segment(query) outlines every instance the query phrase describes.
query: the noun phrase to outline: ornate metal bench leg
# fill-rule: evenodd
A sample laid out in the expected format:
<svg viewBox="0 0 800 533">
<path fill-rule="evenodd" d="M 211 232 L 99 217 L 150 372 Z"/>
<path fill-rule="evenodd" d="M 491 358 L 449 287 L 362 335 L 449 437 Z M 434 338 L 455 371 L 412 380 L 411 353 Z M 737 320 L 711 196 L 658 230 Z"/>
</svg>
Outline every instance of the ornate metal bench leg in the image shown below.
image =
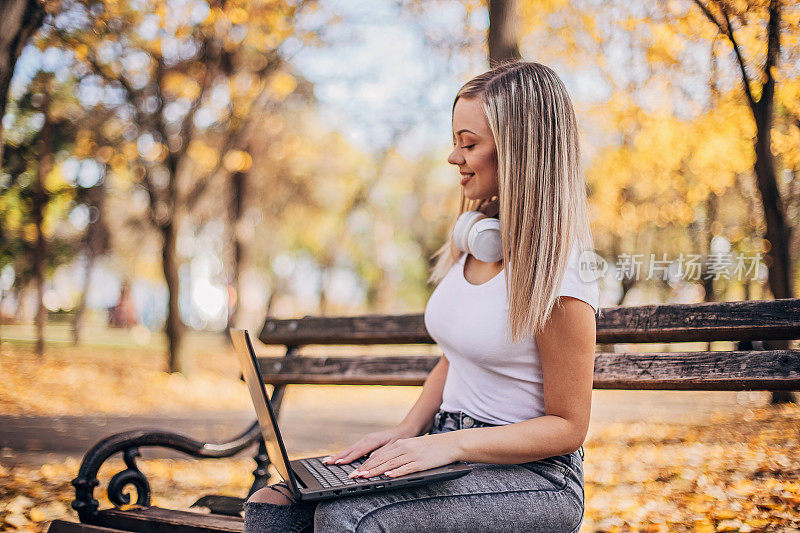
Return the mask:
<svg viewBox="0 0 800 533">
<path fill-rule="evenodd" d="M 268 485 L 270 476 L 268 469 L 270 462 L 269 458 L 263 438 L 259 440 L 258 450 L 254 458 L 257 466 L 253 473 L 254 477 L 254 481 L 247 495 L 248 498 L 256 491 Z"/>
</svg>

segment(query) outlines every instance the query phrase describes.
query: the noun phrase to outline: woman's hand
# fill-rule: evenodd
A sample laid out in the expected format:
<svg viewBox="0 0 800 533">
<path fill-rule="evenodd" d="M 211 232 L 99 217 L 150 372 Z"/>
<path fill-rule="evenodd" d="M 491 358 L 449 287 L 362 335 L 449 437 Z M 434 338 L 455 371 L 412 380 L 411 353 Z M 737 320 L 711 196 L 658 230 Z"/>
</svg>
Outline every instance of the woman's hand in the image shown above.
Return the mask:
<svg viewBox="0 0 800 533">
<path fill-rule="evenodd" d="M 457 460 L 457 447 L 454 439 L 458 431 L 400 439 L 386 445 L 372 453 L 369 458 L 358 469 L 351 473 L 348 477 L 372 477 L 384 474 L 391 477 L 400 476 L 449 464 Z"/>
<path fill-rule="evenodd" d="M 351 462 L 380 447 L 393 443 L 399 439 L 416 436 L 413 432 L 406 428 L 401 426 L 397 426 L 390 429 L 367 434 L 358 441 L 341 452 L 334 454 L 323 459 L 322 462 L 326 464 L 346 464 Z"/>
</svg>

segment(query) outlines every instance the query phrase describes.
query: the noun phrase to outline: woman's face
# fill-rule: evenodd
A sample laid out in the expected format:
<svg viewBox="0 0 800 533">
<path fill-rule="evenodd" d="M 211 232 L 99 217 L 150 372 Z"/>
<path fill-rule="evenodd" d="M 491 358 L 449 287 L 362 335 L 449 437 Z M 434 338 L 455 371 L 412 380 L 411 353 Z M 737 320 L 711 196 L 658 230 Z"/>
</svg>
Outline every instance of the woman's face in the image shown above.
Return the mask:
<svg viewBox="0 0 800 533">
<path fill-rule="evenodd" d="M 469 99 L 462 97 L 457 100 L 453 114 L 453 138 L 454 148 L 448 158 L 449 163 L 458 166 L 461 176 L 461 185 L 467 198 L 473 200 L 490 198 L 499 194 L 499 185 L 497 171 L 497 153 L 494 139 L 487 120 L 478 99 L 474 98 Z"/>
</svg>

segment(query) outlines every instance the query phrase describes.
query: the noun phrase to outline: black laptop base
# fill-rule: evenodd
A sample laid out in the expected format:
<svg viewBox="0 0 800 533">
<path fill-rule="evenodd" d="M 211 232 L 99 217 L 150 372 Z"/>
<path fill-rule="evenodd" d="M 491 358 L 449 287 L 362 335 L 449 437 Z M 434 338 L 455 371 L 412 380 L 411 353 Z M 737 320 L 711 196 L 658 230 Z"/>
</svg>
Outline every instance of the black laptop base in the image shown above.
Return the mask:
<svg viewBox="0 0 800 533">
<path fill-rule="evenodd" d="M 320 462 L 323 457 L 317 457 L 290 461 L 291 468 L 300 486 L 299 499 L 304 500 L 318 500 L 342 497 L 422 485 L 426 485 L 432 482 L 458 478 L 467 474 L 471 471 L 471 467 L 463 463 L 457 463 L 393 478 L 383 475 L 370 478 L 356 478 L 337 485 L 335 479 L 341 480 L 343 476 L 330 473 L 326 476 L 325 470 L 336 472 L 336 467 L 346 472 L 353 468 L 340 468 L 348 465 L 325 465 Z M 365 457 L 350 463 L 355 466 L 364 462 Z M 319 466 L 328 467 L 323 469 Z"/>
</svg>

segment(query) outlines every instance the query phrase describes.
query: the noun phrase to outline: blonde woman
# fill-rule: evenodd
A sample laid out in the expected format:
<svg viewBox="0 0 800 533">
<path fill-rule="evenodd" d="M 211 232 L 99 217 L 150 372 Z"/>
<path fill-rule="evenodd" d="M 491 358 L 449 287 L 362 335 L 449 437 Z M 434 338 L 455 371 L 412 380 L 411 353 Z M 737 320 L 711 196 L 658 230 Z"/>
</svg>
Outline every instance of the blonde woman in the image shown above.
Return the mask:
<svg viewBox="0 0 800 533">
<path fill-rule="evenodd" d="M 453 149 L 447 161 L 459 169 L 461 194 L 459 218 L 497 217 L 494 244 L 465 239 L 456 222 L 453 235 L 440 250 L 430 281 L 439 282 L 425 309 L 425 326 L 444 354 L 425 382 L 419 398 L 398 427 L 366 435 L 348 448 L 327 458 L 328 463 L 346 464 L 366 454 L 371 455 L 354 474 L 366 477 L 404 475 L 461 460 L 474 468 L 468 476 L 423 486 L 312 503 L 298 502 L 282 483 L 257 491 L 245 505 L 245 531 L 370 531 L 409 532 L 434 531 L 573 532 L 579 529 L 584 512 L 583 445 L 590 418 L 598 289 L 594 281 L 584 282 L 579 274 L 579 254 L 591 246 L 585 185 L 580 169 L 578 135 L 573 106 L 562 82 L 550 68 L 533 62 L 508 62 L 474 78 L 460 89 L 453 105 Z"/>
</svg>

